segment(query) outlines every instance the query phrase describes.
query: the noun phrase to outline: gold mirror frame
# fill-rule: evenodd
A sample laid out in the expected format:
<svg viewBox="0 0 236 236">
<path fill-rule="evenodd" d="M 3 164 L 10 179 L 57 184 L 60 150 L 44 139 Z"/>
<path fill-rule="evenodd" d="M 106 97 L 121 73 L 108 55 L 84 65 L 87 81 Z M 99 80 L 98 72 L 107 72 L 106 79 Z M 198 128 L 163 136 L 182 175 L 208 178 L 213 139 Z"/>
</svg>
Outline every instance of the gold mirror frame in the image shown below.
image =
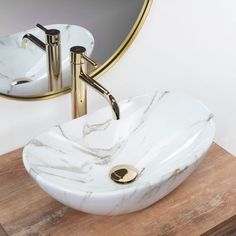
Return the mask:
<svg viewBox="0 0 236 236">
<path fill-rule="evenodd" d="M 109 59 L 103 64 L 93 72 L 91 73 L 91 77 L 96 80 L 112 67 L 125 53 L 133 42 L 137 35 L 140 31 L 147 17 L 151 7 L 153 0 L 144 0 L 144 2 L 142 8 L 136 21 L 130 32 L 121 45 Z M 4 94 L 0 93 L 0 96 L 9 99 L 11 99 L 23 101 L 37 101 L 46 100 L 60 96 L 71 92 L 71 88 L 67 87 L 57 91 L 58 92 L 49 92 L 41 95 L 28 97 L 24 97 L 9 95 Z"/>
</svg>

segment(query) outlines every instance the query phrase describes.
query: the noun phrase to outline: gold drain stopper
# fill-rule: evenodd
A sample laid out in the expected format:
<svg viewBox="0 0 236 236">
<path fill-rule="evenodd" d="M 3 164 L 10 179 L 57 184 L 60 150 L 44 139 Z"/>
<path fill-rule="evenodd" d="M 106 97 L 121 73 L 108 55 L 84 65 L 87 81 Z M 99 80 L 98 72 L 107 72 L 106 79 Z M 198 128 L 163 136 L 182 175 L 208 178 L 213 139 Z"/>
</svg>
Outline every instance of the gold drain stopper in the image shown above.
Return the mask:
<svg viewBox="0 0 236 236">
<path fill-rule="evenodd" d="M 21 78 L 14 80 L 11 82 L 11 86 L 15 86 L 23 84 L 28 83 L 32 81 L 32 79 L 26 78 Z"/>
<path fill-rule="evenodd" d="M 112 168 L 110 174 L 111 179 L 115 182 L 121 184 L 127 184 L 132 182 L 136 179 L 138 175 L 138 171 L 132 166 L 125 164 L 123 165 L 118 165 Z"/>
</svg>

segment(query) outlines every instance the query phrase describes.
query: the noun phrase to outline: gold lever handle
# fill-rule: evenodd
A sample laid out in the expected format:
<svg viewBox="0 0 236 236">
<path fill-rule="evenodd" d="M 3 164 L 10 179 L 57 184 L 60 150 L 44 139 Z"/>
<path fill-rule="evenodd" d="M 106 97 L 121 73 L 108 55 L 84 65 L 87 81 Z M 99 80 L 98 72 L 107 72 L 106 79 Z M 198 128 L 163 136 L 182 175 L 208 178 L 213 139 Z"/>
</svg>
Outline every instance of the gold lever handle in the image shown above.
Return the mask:
<svg viewBox="0 0 236 236">
<path fill-rule="evenodd" d="M 86 61 L 96 68 L 98 65 L 95 61 L 86 56 L 85 51 L 86 53 L 86 48 L 81 46 L 75 46 L 70 49 L 71 55 L 71 63 L 74 64 L 79 64 L 83 63 L 81 61 L 81 59 L 87 60 Z"/>
<path fill-rule="evenodd" d="M 98 65 L 95 61 L 88 57 L 83 53 L 82 57 L 93 66 L 96 68 Z"/>
<path fill-rule="evenodd" d="M 42 30 L 46 33 L 48 32 L 48 28 L 47 30 L 45 27 L 38 23 L 39 24 L 36 24 L 37 27 Z"/>
</svg>

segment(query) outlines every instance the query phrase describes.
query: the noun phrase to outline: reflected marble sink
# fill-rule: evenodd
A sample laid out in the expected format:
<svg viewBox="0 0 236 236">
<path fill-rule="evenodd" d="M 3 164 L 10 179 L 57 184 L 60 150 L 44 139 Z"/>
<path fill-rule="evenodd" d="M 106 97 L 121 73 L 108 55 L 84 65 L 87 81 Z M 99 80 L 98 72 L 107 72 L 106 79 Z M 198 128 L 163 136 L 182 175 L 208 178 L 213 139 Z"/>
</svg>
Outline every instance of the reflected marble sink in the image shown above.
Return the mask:
<svg viewBox="0 0 236 236">
<path fill-rule="evenodd" d="M 135 97 L 120 102 L 121 119 L 117 121 L 112 119 L 110 107 L 106 107 L 85 116 L 53 128 L 29 142 L 23 150 L 23 161 L 26 169 L 41 188 L 54 198 L 68 206 L 84 212 L 103 215 L 114 215 L 128 213 L 146 208 L 166 195 L 180 184 L 194 171 L 213 141 L 215 129 L 212 113 L 199 101 L 189 96 L 170 92 L 156 92 Z M 109 174 L 112 168 L 121 164 L 129 164 L 138 170 L 138 177 L 134 182 L 124 185 L 118 184 L 112 181 Z"/>
<path fill-rule="evenodd" d="M 35 28 L 30 30 L 3 37 L 0 38 L 0 93 L 21 96 L 27 96 L 39 94 L 44 94 L 48 89 L 48 82 L 46 60 L 46 54 L 40 49 L 32 43 L 30 41 L 26 49 L 21 47 L 22 41 L 22 37 L 27 33 L 31 33 L 40 39 L 45 43 L 45 34 L 42 30 Z M 90 56 L 94 47 L 94 39 L 92 35 L 89 31 L 82 27 L 74 25 L 58 24 L 53 25 L 47 25 L 46 28 L 55 28 L 61 31 L 61 43 L 62 63 L 63 87 L 66 87 L 70 85 L 70 68 L 69 53 L 71 46 L 80 45 L 86 47 L 87 55 Z M 14 81 L 30 81 L 30 82 L 14 85 Z"/>
</svg>

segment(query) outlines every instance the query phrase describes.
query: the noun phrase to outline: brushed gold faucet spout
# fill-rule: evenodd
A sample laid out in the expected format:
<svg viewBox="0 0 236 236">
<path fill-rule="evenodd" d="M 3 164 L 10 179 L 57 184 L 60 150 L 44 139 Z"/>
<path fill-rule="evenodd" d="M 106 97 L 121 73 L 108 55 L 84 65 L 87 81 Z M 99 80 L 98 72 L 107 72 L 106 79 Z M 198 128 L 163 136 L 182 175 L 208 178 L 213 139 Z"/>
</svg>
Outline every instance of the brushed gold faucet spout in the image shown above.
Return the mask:
<svg viewBox="0 0 236 236">
<path fill-rule="evenodd" d="M 117 102 L 114 97 L 110 94 L 109 93 L 108 99 L 109 97 L 109 101 L 113 111 L 113 115 L 116 120 L 119 120 L 120 118 L 120 111 L 119 106 Z"/>
<path fill-rule="evenodd" d="M 96 81 L 87 74 L 87 63 L 93 64 L 92 65 L 97 67 L 97 63 L 92 60 L 85 55 L 86 50 L 84 47 L 76 46 L 71 48 L 71 69 L 72 91 L 72 114 L 73 118 L 77 118 L 87 113 L 87 100 L 86 85 L 88 85 L 94 89 L 106 99 L 109 103 L 112 109 L 113 113 L 114 119 L 119 120 L 120 118 L 120 113 L 119 106 L 115 99 L 108 90 L 104 88 L 101 84 Z"/>
<path fill-rule="evenodd" d="M 36 37 L 34 35 L 30 34 L 25 34 L 22 39 L 22 47 L 24 48 L 28 47 L 27 46 L 28 41 L 30 41 L 36 45 L 41 49 L 44 51 L 46 51 L 46 44 L 44 43 Z"/>
<path fill-rule="evenodd" d="M 110 93 L 110 92 L 106 89 L 100 84 L 89 76 L 87 74 L 81 73 L 80 75 L 80 79 L 81 79 L 87 84 L 100 94 L 108 101 L 112 108 L 113 114 L 114 119 L 119 120 L 120 118 L 120 113 L 118 104 L 115 99 Z"/>
</svg>

